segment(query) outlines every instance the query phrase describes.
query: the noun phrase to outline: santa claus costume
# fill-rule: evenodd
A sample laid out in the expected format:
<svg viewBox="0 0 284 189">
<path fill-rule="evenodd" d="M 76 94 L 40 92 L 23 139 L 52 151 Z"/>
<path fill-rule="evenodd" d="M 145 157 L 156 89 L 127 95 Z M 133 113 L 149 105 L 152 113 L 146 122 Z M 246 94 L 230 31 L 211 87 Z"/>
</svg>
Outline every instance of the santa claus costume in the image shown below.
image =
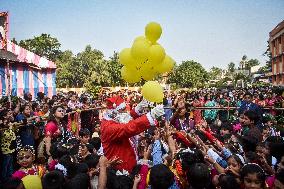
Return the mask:
<svg viewBox="0 0 284 189">
<path fill-rule="evenodd" d="M 123 162 L 116 167 L 115 168 L 120 171 L 124 170 L 130 173 L 136 164 L 136 155 L 133 147 L 130 140 L 131 137 L 135 136 L 149 128 L 156 125 L 156 119 L 164 114 L 163 107 L 161 104 L 152 109 L 148 114 L 142 115 L 143 108 L 148 107 L 148 103 L 144 100 L 137 105 L 130 113 L 125 112 L 126 105 L 122 98 L 118 96 L 107 99 L 107 107 L 108 109 L 104 115 L 101 124 L 101 140 L 103 148 L 103 152 L 107 159 L 112 159 L 117 157 Z"/>
</svg>

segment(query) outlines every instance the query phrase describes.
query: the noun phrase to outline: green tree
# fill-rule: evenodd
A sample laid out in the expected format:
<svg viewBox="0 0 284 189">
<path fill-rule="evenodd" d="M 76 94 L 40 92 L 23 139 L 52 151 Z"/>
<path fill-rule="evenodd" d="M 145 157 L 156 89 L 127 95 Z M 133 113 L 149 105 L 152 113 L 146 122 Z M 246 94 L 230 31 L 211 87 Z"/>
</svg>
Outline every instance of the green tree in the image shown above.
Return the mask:
<svg viewBox="0 0 284 189">
<path fill-rule="evenodd" d="M 181 87 L 202 87 L 207 82 L 209 78 L 208 74 L 201 64 L 194 61 L 183 61 L 181 65 L 177 66 L 177 67 L 170 76 L 169 80 L 171 83 L 175 83 Z"/>
<path fill-rule="evenodd" d="M 94 49 L 89 45 L 87 45 L 84 51 L 81 52 L 74 56 L 71 51 L 66 51 L 61 54 L 57 59 L 56 63 L 58 68 L 57 77 L 57 83 L 59 87 L 68 87 L 99 86 L 109 86 L 111 82 L 110 75 L 108 71 L 108 62 L 102 58 L 104 57 L 102 52 L 98 50 Z"/>
<path fill-rule="evenodd" d="M 72 67 L 76 57 L 73 54 L 70 50 L 68 50 L 63 52 L 59 55 L 55 63 L 56 63 L 57 67 L 57 74 L 56 81 L 57 87 L 61 87 L 59 88 L 66 87 L 70 87 L 75 86 L 74 70 L 73 67 Z"/>
<path fill-rule="evenodd" d="M 228 72 L 231 73 L 231 74 L 235 72 L 235 63 L 231 62 L 228 64 Z"/>
<path fill-rule="evenodd" d="M 261 67 L 259 71 L 263 73 L 271 72 L 272 70 L 272 54 L 270 48 L 269 41 L 267 41 L 267 48 L 265 52 L 264 51 L 263 56 L 265 56 L 267 58 L 265 66 Z"/>
<path fill-rule="evenodd" d="M 240 62 L 240 69 L 242 70 L 246 68 L 247 62 L 247 56 L 245 55 L 244 54 Z"/>
<path fill-rule="evenodd" d="M 29 50 L 40 56 L 46 57 L 46 58 L 50 60 L 55 61 L 56 59 L 60 54 L 61 53 L 60 48 L 61 44 L 59 43 L 58 39 L 50 36 L 50 34 L 42 34 L 39 36 L 35 36 L 35 37 L 31 39 L 21 40 L 19 43 L 20 46 Z"/>
<path fill-rule="evenodd" d="M 233 80 L 234 85 L 236 86 L 238 81 L 240 80 L 243 81 L 246 86 L 247 84 L 247 83 L 252 81 L 252 78 L 249 76 L 247 76 L 242 73 L 238 73 L 234 75 Z"/>
<path fill-rule="evenodd" d="M 220 79 L 222 74 L 222 71 L 224 71 L 220 68 L 214 66 L 209 70 L 209 73 L 210 79 L 216 80 L 214 79 Z"/>
<path fill-rule="evenodd" d="M 107 68 L 111 78 L 111 84 L 112 86 L 116 86 L 120 85 L 120 86 L 125 84 L 124 80 L 121 78 L 121 74 L 120 69 L 121 71 L 122 66 L 119 62 L 119 57 L 117 52 L 113 52 L 115 53 L 111 56 L 109 61 L 107 61 Z"/>
<path fill-rule="evenodd" d="M 246 65 L 246 69 L 250 69 L 252 67 L 256 66 L 260 64 L 259 60 L 255 59 L 252 59 L 248 60 Z"/>
</svg>

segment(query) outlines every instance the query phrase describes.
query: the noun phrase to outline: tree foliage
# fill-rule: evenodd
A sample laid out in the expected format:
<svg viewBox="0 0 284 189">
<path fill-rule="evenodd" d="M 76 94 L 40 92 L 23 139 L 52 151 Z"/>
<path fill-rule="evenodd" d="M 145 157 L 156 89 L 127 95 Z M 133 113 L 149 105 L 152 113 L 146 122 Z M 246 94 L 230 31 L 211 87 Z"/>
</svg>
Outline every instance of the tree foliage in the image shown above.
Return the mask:
<svg viewBox="0 0 284 189">
<path fill-rule="evenodd" d="M 94 95 L 99 91 L 100 87 L 112 86 L 119 85 L 123 85 L 124 81 L 121 79 L 120 72 L 122 65 L 119 64 L 118 55 L 115 51 L 112 57 L 108 60 L 104 59 L 104 56 L 102 52 L 96 49 L 94 49 L 88 44 L 85 49 L 81 52 L 75 55 L 70 51 L 65 51 L 57 58 L 56 63 L 58 68 L 57 71 L 57 87 L 86 87 L 87 91 Z"/>
<path fill-rule="evenodd" d="M 234 73 L 235 71 L 235 63 L 231 62 L 228 64 L 228 72 L 230 73 Z"/>
<path fill-rule="evenodd" d="M 46 58 L 50 60 L 55 61 L 56 59 L 60 54 L 61 53 L 60 48 L 61 44 L 59 43 L 58 39 L 50 36 L 50 34 L 42 34 L 39 36 L 35 36 L 35 37 L 31 39 L 21 40 L 19 43 L 20 46 L 40 56 L 46 57 Z"/>
<path fill-rule="evenodd" d="M 267 48 L 265 52 L 264 51 L 263 56 L 265 56 L 267 58 L 266 63 L 266 65 L 262 67 L 261 67 L 259 71 L 263 73 L 271 72 L 272 70 L 272 54 L 270 48 L 269 41 L 267 41 Z"/>
<path fill-rule="evenodd" d="M 223 70 L 220 68 L 213 66 L 209 71 L 209 75 L 210 79 L 216 80 L 214 79 L 220 79 L 222 75 Z"/>
<path fill-rule="evenodd" d="M 249 69 L 255 66 L 258 66 L 260 64 L 259 60 L 255 59 L 252 59 L 248 60 L 246 65 L 246 69 Z"/>
<path fill-rule="evenodd" d="M 201 64 L 194 61 L 183 61 L 181 65 L 179 65 L 174 69 L 172 74 L 170 76 L 169 81 L 177 84 L 178 86 L 183 87 L 200 87 L 204 86 L 204 85 L 209 78 L 208 74 Z"/>
</svg>

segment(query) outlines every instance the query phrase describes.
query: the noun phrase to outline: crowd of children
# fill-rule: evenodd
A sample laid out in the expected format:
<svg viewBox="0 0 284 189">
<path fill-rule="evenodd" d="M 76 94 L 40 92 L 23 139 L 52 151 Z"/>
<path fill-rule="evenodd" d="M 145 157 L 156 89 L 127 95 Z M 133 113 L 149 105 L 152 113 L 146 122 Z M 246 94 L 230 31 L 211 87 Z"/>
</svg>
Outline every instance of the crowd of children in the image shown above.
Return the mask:
<svg viewBox="0 0 284 189">
<path fill-rule="evenodd" d="M 33 101 L 31 95 L 26 95 L 24 100 L 19 99 L 15 100 L 11 108 L 2 100 L 0 111 L 1 147 L 1 177 L 0 188 L 11 189 L 23 188 L 28 189 L 93 189 L 97 188 L 102 189 L 143 189 L 147 188 L 156 189 L 209 189 L 213 188 L 226 189 L 279 189 L 284 188 L 284 127 L 283 110 L 278 108 L 284 107 L 282 91 L 269 88 L 257 88 L 255 89 L 239 89 L 231 90 L 205 89 L 193 92 L 165 93 L 165 97 L 163 102 L 165 114 L 162 118 L 158 118 L 154 125 L 134 136 L 129 137 L 136 156 L 136 162 L 134 168 L 128 171 L 120 169 L 120 165 L 126 165 L 131 162 L 124 162 L 117 156 L 107 157 L 102 138 L 103 131 L 100 127 L 100 122 L 104 119 L 102 110 L 98 110 L 93 107 L 103 106 L 106 98 L 119 96 L 124 99 L 126 103 L 125 110 L 129 111 L 142 101 L 142 97 L 139 92 L 121 91 L 114 93 L 101 93 L 97 99 L 91 100 L 86 95 L 79 98 L 74 93 L 66 94 L 59 94 L 50 99 L 41 94 Z M 143 114 L 151 113 L 153 107 L 150 103 L 148 107 L 144 107 Z M 122 125 L 134 121 L 125 117 L 121 117 L 125 120 L 118 120 Z M 209 108 L 213 106 L 227 108 L 219 110 Z M 193 108 L 205 106 L 210 109 L 203 110 Z M 116 144 L 123 143 L 118 138 Z"/>
</svg>

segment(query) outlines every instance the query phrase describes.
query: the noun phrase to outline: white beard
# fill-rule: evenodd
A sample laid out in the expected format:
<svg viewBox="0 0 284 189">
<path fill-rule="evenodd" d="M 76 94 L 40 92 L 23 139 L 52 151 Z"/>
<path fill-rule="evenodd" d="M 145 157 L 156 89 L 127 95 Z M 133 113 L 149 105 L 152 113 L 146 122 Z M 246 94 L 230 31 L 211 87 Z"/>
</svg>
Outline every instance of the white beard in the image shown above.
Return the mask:
<svg viewBox="0 0 284 189">
<path fill-rule="evenodd" d="M 117 116 L 113 119 L 116 121 L 120 123 L 124 123 L 125 124 L 132 120 L 133 119 L 129 113 L 121 113 L 117 114 Z"/>
</svg>

